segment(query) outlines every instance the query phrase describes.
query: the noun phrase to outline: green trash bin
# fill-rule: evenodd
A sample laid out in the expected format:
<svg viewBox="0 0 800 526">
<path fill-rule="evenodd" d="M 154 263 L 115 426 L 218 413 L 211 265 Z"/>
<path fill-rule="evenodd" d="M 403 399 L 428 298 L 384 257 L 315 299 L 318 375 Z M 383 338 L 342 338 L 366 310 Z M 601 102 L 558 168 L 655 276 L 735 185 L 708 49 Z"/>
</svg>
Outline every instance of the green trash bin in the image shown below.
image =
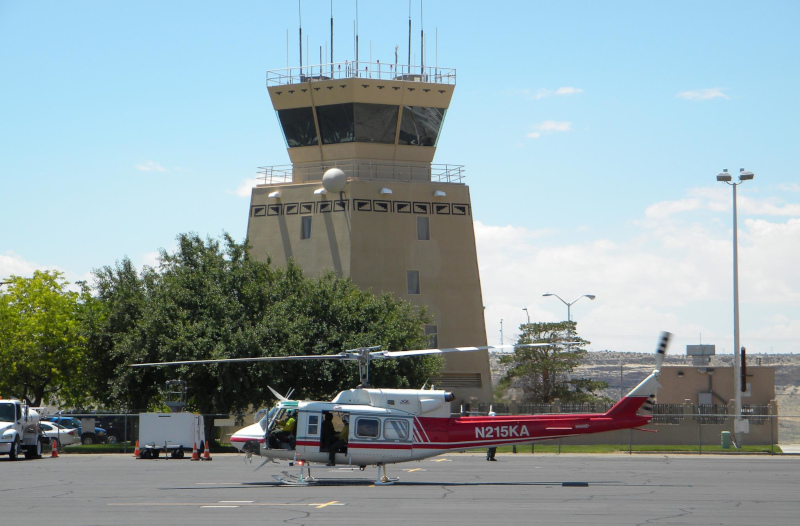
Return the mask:
<svg viewBox="0 0 800 526">
<path fill-rule="evenodd" d="M 730 449 L 731 443 L 731 433 L 728 431 L 722 431 L 721 434 L 721 447 L 724 449 Z"/>
</svg>

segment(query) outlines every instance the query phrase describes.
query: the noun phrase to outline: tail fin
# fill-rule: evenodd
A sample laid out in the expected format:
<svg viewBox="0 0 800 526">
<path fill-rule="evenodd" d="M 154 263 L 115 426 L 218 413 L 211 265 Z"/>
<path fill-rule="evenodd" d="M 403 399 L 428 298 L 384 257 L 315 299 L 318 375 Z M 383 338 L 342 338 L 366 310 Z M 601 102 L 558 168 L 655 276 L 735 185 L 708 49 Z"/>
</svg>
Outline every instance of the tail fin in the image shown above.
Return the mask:
<svg viewBox="0 0 800 526">
<path fill-rule="evenodd" d="M 635 415 L 638 410 L 644 406 L 645 410 L 652 411 L 652 408 L 657 390 L 660 385 L 658 381 L 661 367 L 665 358 L 669 341 L 672 335 L 668 332 L 662 332 L 656 351 L 656 366 L 652 373 L 632 390 L 608 411 L 605 416 L 609 417 L 630 416 Z"/>
</svg>

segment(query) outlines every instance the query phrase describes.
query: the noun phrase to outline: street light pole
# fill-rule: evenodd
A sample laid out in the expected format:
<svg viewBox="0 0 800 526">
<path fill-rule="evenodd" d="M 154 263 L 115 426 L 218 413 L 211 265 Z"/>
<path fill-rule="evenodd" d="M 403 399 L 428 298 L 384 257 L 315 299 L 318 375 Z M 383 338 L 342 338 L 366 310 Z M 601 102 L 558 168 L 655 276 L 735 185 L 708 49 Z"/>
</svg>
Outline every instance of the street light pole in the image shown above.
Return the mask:
<svg viewBox="0 0 800 526">
<path fill-rule="evenodd" d="M 526 312 L 527 322 L 529 326 L 530 324 L 530 317 L 527 306 L 525 308 L 521 309 Z"/>
<path fill-rule="evenodd" d="M 735 410 L 734 429 L 738 444 L 741 444 L 741 433 L 749 433 L 749 422 L 742 419 L 742 408 L 741 395 L 742 391 L 740 341 L 739 318 L 738 277 L 738 229 L 737 206 L 737 186 L 747 180 L 753 180 L 754 173 L 741 168 L 738 182 L 732 182 L 732 178 L 727 169 L 717 175 L 717 181 L 722 182 L 732 186 L 733 192 L 733 291 L 734 313 L 734 399 Z"/>
</svg>

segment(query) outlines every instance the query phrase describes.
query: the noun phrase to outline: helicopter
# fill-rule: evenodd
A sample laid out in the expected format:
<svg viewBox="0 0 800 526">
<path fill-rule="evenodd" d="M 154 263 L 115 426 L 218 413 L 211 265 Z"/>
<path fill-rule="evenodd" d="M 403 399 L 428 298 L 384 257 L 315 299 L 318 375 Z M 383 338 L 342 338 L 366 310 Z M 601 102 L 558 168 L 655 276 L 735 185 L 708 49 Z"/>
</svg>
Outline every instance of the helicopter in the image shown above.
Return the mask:
<svg viewBox="0 0 800 526">
<path fill-rule="evenodd" d="M 268 462 L 288 461 L 290 466 L 300 466 L 300 475 L 292 480 L 273 475 L 281 484 L 308 485 L 312 480 L 311 465 L 345 465 L 365 470 L 367 466 L 377 466 L 378 474 L 375 484 L 390 484 L 398 479 L 387 477 L 386 465 L 422 460 L 447 453 L 474 449 L 532 443 L 538 441 L 624 429 L 653 430 L 640 429 L 651 421 L 652 415 L 639 413 L 640 409 L 650 410 L 654 401 L 661 369 L 671 334 L 665 331 L 661 336 L 655 354 L 655 368 L 647 377 L 605 413 L 480 416 L 451 415 L 450 404 L 456 397 L 452 392 L 433 388 L 413 389 L 383 389 L 369 386 L 369 365 L 372 360 L 484 350 L 507 353 L 509 348 L 551 346 L 551 343 L 395 351 L 387 351 L 372 347 L 349 350 L 337 354 L 198 360 L 131 364 L 135 367 L 282 360 L 352 360 L 358 362 L 361 384 L 355 388 L 341 391 L 330 401 L 291 400 L 292 390 L 284 396 L 269 388 L 278 400 L 271 409 L 257 412 L 254 423 L 232 434 L 229 441 L 250 460 L 255 455 L 266 458 L 257 470 Z M 341 440 L 333 445 L 323 430 L 325 420 L 332 421 L 339 434 L 346 425 L 348 431 L 343 448 Z M 280 432 L 280 423 L 295 418 L 294 433 Z"/>
</svg>

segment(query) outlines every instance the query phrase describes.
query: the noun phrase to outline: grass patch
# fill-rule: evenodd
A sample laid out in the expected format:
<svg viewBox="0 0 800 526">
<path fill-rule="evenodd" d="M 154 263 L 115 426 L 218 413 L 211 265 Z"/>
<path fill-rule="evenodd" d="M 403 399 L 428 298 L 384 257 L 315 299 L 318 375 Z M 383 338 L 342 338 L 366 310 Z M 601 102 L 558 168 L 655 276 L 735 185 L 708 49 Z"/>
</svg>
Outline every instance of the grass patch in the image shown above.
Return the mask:
<svg viewBox="0 0 800 526">
<path fill-rule="evenodd" d="M 635 445 L 631 448 L 627 445 L 561 445 L 560 450 L 557 444 L 516 445 L 516 454 L 555 453 L 599 454 L 636 452 L 649 453 L 716 453 L 737 454 L 769 454 L 773 452 L 769 445 L 746 445 L 739 449 L 730 448 L 725 450 L 719 445 L 704 445 L 701 450 L 695 445 Z M 498 453 L 514 453 L 514 446 L 505 446 L 498 448 Z M 774 445 L 774 454 L 782 454 L 780 446 Z"/>
</svg>

